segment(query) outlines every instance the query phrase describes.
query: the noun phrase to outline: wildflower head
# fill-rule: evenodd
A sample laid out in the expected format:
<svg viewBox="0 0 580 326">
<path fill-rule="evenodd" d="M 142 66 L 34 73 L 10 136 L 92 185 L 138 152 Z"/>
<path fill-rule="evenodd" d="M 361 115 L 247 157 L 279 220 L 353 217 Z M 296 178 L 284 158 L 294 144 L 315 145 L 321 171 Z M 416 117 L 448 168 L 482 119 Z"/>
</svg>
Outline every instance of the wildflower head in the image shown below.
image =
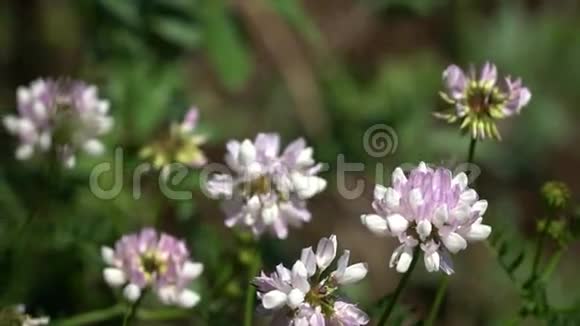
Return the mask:
<svg viewBox="0 0 580 326">
<path fill-rule="evenodd" d="M 363 279 L 367 273 L 367 263 L 357 263 L 349 266 L 350 251 L 346 250 L 338 260 L 336 270 L 332 272 L 327 272 L 328 268 L 336 258 L 337 250 L 337 237 L 333 235 L 328 238 L 322 238 L 319 242 L 315 253 L 311 246 L 302 250 L 301 258 L 293 265 L 292 269 L 288 269 L 282 265 L 278 265 L 275 272 L 268 275 L 262 272 L 260 276 L 255 278 L 253 282 L 257 289 L 257 294 L 261 301 L 261 308 L 274 314 L 271 325 L 366 325 L 369 321 L 368 316 L 355 305 L 344 300 L 337 294 L 340 286 L 355 283 Z"/>
<path fill-rule="evenodd" d="M 390 188 L 376 185 L 373 206 L 375 214 L 361 215 L 362 223 L 375 234 L 396 237 L 401 244 L 391 256 L 390 267 L 396 266 L 398 272 L 406 272 L 412 260 L 415 247 L 419 246 L 424 253 L 424 263 L 429 272 L 441 270 L 447 274 L 453 273 L 453 267 L 450 255 L 466 249 L 468 241 L 476 241 L 486 239 L 491 232 L 491 227 L 482 223 L 482 218 L 487 208 L 487 201 L 479 199 L 476 191 L 468 187 L 468 178 L 463 172 L 455 176 L 447 169 L 440 167 L 433 169 L 422 162 L 406 176 L 400 167 L 393 172 Z"/>
<path fill-rule="evenodd" d="M 102 247 L 102 256 L 108 267 L 103 270 L 104 280 L 112 287 L 124 287 L 123 293 L 128 300 L 133 301 L 137 300 L 145 289 L 149 289 L 156 293 L 159 298 L 163 303 L 176 305 L 184 307 L 192 307 L 200 300 L 199 295 L 187 288 L 190 282 L 198 277 L 203 272 L 203 265 L 190 260 L 189 253 L 184 242 L 164 233 L 158 234 L 155 230 L 146 228 L 138 233 L 124 236 L 116 243 L 115 248 Z"/>
<path fill-rule="evenodd" d="M 570 191 L 568 187 L 565 183 L 556 181 L 551 181 L 544 184 L 541 190 L 544 200 L 549 207 L 558 209 L 565 208 L 569 202 L 571 196 Z"/>
<path fill-rule="evenodd" d="M 140 155 L 143 159 L 150 159 L 156 169 L 160 169 L 169 164 L 174 163 L 179 163 L 194 167 L 200 167 L 208 161 L 200 147 L 206 141 L 205 136 L 196 133 L 199 112 L 196 107 L 192 107 L 186 114 L 182 123 L 175 123 L 171 124 L 169 132 L 164 136 L 141 150 Z"/>
<path fill-rule="evenodd" d="M 469 132 L 474 139 L 494 138 L 499 140 L 501 137 L 494 120 L 502 119 L 520 113 L 521 109 L 528 104 L 531 97 L 530 91 L 524 87 L 520 78 L 514 80 L 508 76 L 498 82 L 497 66 L 488 62 L 483 67 L 478 77 L 473 68 L 467 76 L 462 69 L 455 65 L 450 65 L 443 73 L 443 80 L 446 88 L 446 92 L 441 92 L 441 97 L 454 107 L 447 112 L 436 113 L 435 116 L 446 120 L 451 123 L 460 122 L 461 129 Z"/>
<path fill-rule="evenodd" d="M 303 139 L 298 139 L 292 143 L 280 154 L 280 137 L 276 134 L 258 134 L 255 140 L 231 141 L 227 145 L 228 152 L 225 159 L 233 174 L 216 174 L 209 181 L 206 186 L 208 193 L 214 197 L 224 199 L 223 207 L 227 217 L 225 224 L 229 227 L 238 226 L 250 229 L 256 237 L 267 231 L 273 233 L 279 238 L 286 238 L 288 233 L 288 226 L 299 226 L 303 223 L 310 221 L 311 216 L 306 207 L 306 200 L 321 192 L 326 186 L 326 181 L 316 175 L 321 170 L 321 165 L 315 163 L 312 157 L 313 153 L 312 148 L 308 147 Z"/>
<path fill-rule="evenodd" d="M 18 115 L 11 115 L 4 117 L 4 124 L 8 132 L 19 138 L 20 143 L 16 151 L 16 158 L 22 160 L 30 159 L 36 152 L 49 152 L 61 160 L 66 167 L 74 167 L 76 159 L 76 153 L 81 150 L 91 155 L 100 155 L 104 150 L 104 145 L 100 142 L 99 137 L 109 132 L 113 124 L 113 120 L 108 114 L 109 102 L 99 98 L 97 88 L 84 82 L 67 79 L 37 79 L 27 87 L 19 87 L 17 93 Z"/>
</svg>

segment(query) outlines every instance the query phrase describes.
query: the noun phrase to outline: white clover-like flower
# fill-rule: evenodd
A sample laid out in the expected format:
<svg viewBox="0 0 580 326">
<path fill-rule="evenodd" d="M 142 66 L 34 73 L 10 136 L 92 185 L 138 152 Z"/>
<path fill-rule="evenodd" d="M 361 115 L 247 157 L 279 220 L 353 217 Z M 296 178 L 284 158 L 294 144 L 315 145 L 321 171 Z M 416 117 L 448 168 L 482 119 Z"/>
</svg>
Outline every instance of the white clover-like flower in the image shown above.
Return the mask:
<svg viewBox="0 0 580 326">
<path fill-rule="evenodd" d="M 226 161 L 233 174 L 216 174 L 207 182 L 206 189 L 212 197 L 224 199 L 223 208 L 227 216 L 225 223 L 228 227 L 240 226 L 251 230 L 255 236 L 259 236 L 265 232 L 270 232 L 282 239 L 287 237 L 289 225 L 297 227 L 311 220 L 311 215 L 306 206 L 306 201 L 326 188 L 326 181 L 316 175 L 321 171 L 321 164 L 315 164 L 312 148 L 308 147 L 303 139 L 299 139 L 293 142 L 280 154 L 280 137 L 276 134 L 266 134 L 260 133 L 253 142 L 247 139 L 241 142 L 237 141 L 228 141 Z"/>
<path fill-rule="evenodd" d="M 20 142 L 15 154 L 17 159 L 22 160 L 30 159 L 37 152 L 53 153 L 68 168 L 74 167 L 76 160 L 76 154 L 80 149 L 90 155 L 99 155 L 103 153 L 105 148 L 98 138 L 112 130 L 113 120 L 108 114 L 109 108 L 109 101 L 98 98 L 98 92 L 96 87 L 83 82 L 66 79 L 57 80 L 49 79 L 37 79 L 28 87 L 19 87 L 17 91 L 18 116 L 11 115 L 4 117 L 3 122 L 8 132 L 19 138 Z"/>
<path fill-rule="evenodd" d="M 282 326 L 290 325 L 317 326 L 329 325 L 334 326 L 353 326 L 366 325 L 369 321 L 368 316 L 354 304 L 348 303 L 337 295 L 340 286 L 356 283 L 364 278 L 367 273 L 367 263 L 358 263 L 349 265 L 350 252 L 346 249 L 337 262 L 337 269 L 331 273 L 325 272 L 335 259 L 337 252 L 337 237 L 333 235 L 328 238 L 322 238 L 319 242 L 315 253 L 311 247 L 302 249 L 301 258 L 293 266 L 291 270 L 281 264 L 276 267 L 276 271 L 267 276 L 263 271 L 253 282 L 257 289 L 257 294 L 261 302 L 261 309 L 274 314 L 271 325 Z"/>
<path fill-rule="evenodd" d="M 397 237 L 401 244 L 393 253 L 390 262 L 391 267 L 396 266 L 396 270 L 402 273 L 407 271 L 413 258 L 414 247 L 419 246 L 424 253 L 424 261 L 427 271 L 432 272 L 441 270 L 447 274 L 454 273 L 450 253 L 454 254 L 466 248 L 468 242 L 484 240 L 491 234 L 491 227 L 482 223 L 482 218 L 488 206 L 487 200 L 479 200 L 477 192 L 468 187 L 468 177 L 462 172 L 453 177 L 452 172 L 446 168 L 440 167 L 433 169 L 421 162 L 418 167 L 412 170 L 407 177 L 400 167 L 393 172 L 391 188 L 376 184 L 373 205 L 376 214 L 361 215 L 362 223 L 371 231 L 377 235 Z"/>
<path fill-rule="evenodd" d="M 189 252 L 184 242 L 164 233 L 158 234 L 155 230 L 147 228 L 137 234 L 125 235 L 117 242 L 115 248 L 103 247 L 101 252 L 103 259 L 109 266 L 103 270 L 104 279 L 112 288 L 123 287 L 123 294 L 128 300 L 133 302 L 140 298 L 144 289 L 152 289 L 156 294 L 162 303 L 169 305 L 175 305 L 187 308 L 193 307 L 199 302 L 200 298 L 198 294 L 187 287 L 191 282 L 200 276 L 203 271 L 203 264 L 191 261 L 189 256 Z"/>
</svg>

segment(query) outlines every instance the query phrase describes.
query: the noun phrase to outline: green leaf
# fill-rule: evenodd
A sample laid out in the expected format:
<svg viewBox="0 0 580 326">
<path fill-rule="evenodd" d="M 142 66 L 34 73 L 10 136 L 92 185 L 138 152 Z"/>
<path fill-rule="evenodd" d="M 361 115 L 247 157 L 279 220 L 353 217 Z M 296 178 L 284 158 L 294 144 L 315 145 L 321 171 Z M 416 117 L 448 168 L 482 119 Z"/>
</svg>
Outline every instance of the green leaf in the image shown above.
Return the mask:
<svg viewBox="0 0 580 326">
<path fill-rule="evenodd" d="M 154 20 L 153 27 L 154 31 L 165 40 L 173 44 L 189 50 L 194 49 L 200 44 L 201 38 L 200 32 L 193 24 L 170 18 L 162 18 Z"/>
<path fill-rule="evenodd" d="M 137 5 L 135 1 L 117 0 L 100 0 L 100 4 L 108 11 L 114 16 L 124 23 L 131 26 L 138 26 L 140 22 L 140 19 Z"/>
<path fill-rule="evenodd" d="M 251 59 L 231 19 L 228 15 L 227 10 L 223 1 L 208 0 L 202 0 L 200 6 L 200 17 L 205 29 L 203 42 L 205 46 L 210 59 L 225 86 L 232 90 L 239 90 L 249 78 L 253 69 Z"/>
</svg>

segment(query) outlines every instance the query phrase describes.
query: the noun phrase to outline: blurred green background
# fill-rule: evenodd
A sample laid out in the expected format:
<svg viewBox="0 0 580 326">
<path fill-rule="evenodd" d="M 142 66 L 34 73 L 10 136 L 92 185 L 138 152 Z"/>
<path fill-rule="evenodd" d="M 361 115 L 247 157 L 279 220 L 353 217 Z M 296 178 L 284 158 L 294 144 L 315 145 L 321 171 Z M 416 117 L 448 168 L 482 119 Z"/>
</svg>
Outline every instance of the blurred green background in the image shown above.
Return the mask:
<svg viewBox="0 0 580 326">
<path fill-rule="evenodd" d="M 579 110 L 580 92 L 580 5 L 579 1 L 341 0 L 3 0 L 0 5 L 0 115 L 15 112 L 15 89 L 38 77 L 71 76 L 99 85 L 102 96 L 111 100 L 116 129 L 105 139 L 110 148 L 105 159 L 80 158 L 78 168 L 56 177 L 46 173 L 41 162 L 16 162 L 12 155 L 17 141 L 2 131 L 0 174 L 0 248 L 4 248 L 0 260 L 0 305 L 26 303 L 33 311 L 57 318 L 112 305 L 117 300 L 101 279 L 100 245 L 110 245 L 122 234 L 161 219 L 162 228 L 189 241 L 194 258 L 207 264 L 203 279 L 199 284 L 203 299 L 199 315 L 176 325 L 206 325 L 201 319 L 211 318 L 209 325 L 231 325 L 240 315 L 244 288 L 243 259 L 234 253 L 237 241 L 225 226 L 217 202 L 207 199 L 199 190 L 199 178 L 195 173 L 181 185 L 195 190 L 193 201 L 168 202 L 155 193 L 154 181 L 147 179 L 142 199 L 132 198 L 131 173 L 139 162 L 136 152 L 194 104 L 200 108 L 202 129 L 210 138 L 204 149 L 212 162 L 222 162 L 226 140 L 249 138 L 262 131 L 279 131 L 285 143 L 303 135 L 315 148 L 315 158 L 332 166 L 324 176 L 330 180 L 328 190 L 310 201 L 314 221 L 299 230 L 292 230 L 288 241 L 264 240 L 267 271 L 278 262 L 296 259 L 302 247 L 312 245 L 322 236 L 337 233 L 341 248 L 350 248 L 355 259 L 369 262 L 370 274 L 363 284 L 349 289 L 349 295 L 366 307 L 394 289 L 400 276 L 386 265 L 396 241 L 372 236 L 359 222 L 359 215 L 370 211 L 377 162 L 388 172 L 398 165 L 422 160 L 451 166 L 465 160 L 469 141 L 454 127 L 434 119 L 431 113 L 440 107 L 441 73 L 449 63 L 478 65 L 488 60 L 496 63 L 501 73 L 520 76 L 533 93 L 531 103 L 520 115 L 499 124 L 504 141 L 479 143 L 475 161 L 481 170 L 477 191 L 491 203 L 485 219 L 514 245 L 531 249 L 537 219 L 543 214 L 538 191 L 543 181 L 561 179 L 580 192 Z M 515 315 L 519 307 L 518 290 L 498 264 L 493 250 L 482 242 L 455 256 L 456 270 L 438 322 L 443 325 L 501 325 Z M 571 245 L 558 268 L 557 275 L 548 285 L 548 298 L 555 306 L 577 306 L 580 295 L 578 245 Z M 113 147 L 123 147 L 124 192 L 112 200 L 102 201 L 92 195 L 87 184 L 91 168 L 101 161 L 113 161 Z M 441 275 L 418 270 L 402 299 L 407 309 L 404 325 L 425 317 Z M 393 127 L 398 136 L 397 152 L 378 159 L 365 153 L 362 136 L 369 127 L 382 123 Z M 335 168 L 338 154 L 344 154 L 348 162 L 365 162 L 366 170 L 346 174 L 347 185 L 365 180 L 365 193 L 360 199 L 346 200 L 337 192 Z M 142 322 L 148 325 L 163 325 L 169 322 Z M 216 283 L 224 286 L 215 297 Z M 531 265 L 531 257 L 525 257 L 524 265 Z"/>
</svg>

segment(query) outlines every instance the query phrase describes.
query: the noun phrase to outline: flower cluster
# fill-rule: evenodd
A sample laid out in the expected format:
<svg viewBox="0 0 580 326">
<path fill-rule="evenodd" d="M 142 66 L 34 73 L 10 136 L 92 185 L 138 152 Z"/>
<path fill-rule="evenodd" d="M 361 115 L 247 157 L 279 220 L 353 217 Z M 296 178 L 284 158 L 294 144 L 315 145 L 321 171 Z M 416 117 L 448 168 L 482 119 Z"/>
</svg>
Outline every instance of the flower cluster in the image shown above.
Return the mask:
<svg viewBox="0 0 580 326">
<path fill-rule="evenodd" d="M 242 142 L 236 141 L 230 141 L 227 145 L 226 161 L 234 175 L 224 174 L 215 174 L 207 184 L 207 190 L 215 198 L 224 198 L 223 208 L 227 216 L 225 224 L 229 227 L 240 225 L 250 229 L 257 237 L 266 231 L 273 233 L 279 238 L 286 238 L 288 233 L 288 226 L 299 226 L 304 222 L 308 222 L 312 217 L 307 209 L 305 200 L 322 191 L 326 186 L 326 181 L 315 175 L 321 170 L 321 165 L 314 162 L 312 148 L 306 146 L 304 139 L 299 139 L 290 144 L 280 156 L 280 137 L 276 134 L 258 134 L 254 142 L 246 139 Z"/>
<path fill-rule="evenodd" d="M 463 173 L 459 173 L 454 178 L 450 170 L 440 167 L 432 169 L 422 162 L 406 176 L 400 168 L 395 169 L 392 176 L 392 187 L 375 186 L 373 208 L 377 214 L 362 215 L 361 219 L 363 224 L 374 233 L 380 235 L 390 235 L 398 238 L 401 244 L 393 253 L 390 262 L 391 267 L 395 266 L 398 272 L 406 272 L 413 258 L 415 248 L 419 245 L 424 254 L 424 263 L 429 272 L 441 270 L 447 274 L 453 273 L 453 267 L 450 255 L 466 248 L 467 242 L 487 239 L 492 227 L 482 224 L 482 217 L 488 206 L 487 201 L 479 200 L 476 191 L 468 187 L 468 177 Z"/>
<path fill-rule="evenodd" d="M 112 287 L 124 287 L 123 294 L 130 302 L 139 299 L 145 289 L 150 289 L 154 291 L 162 303 L 170 305 L 176 305 L 187 308 L 195 306 L 199 302 L 200 298 L 198 294 L 187 288 L 190 282 L 198 277 L 203 272 L 203 265 L 191 261 L 185 243 L 167 234 L 158 234 L 155 230 L 146 228 L 137 234 L 123 236 L 115 245 L 115 249 L 107 247 L 102 247 L 102 256 L 108 267 L 103 270 L 104 280 Z"/>
<path fill-rule="evenodd" d="M 366 325 L 369 321 L 368 316 L 355 305 L 345 301 L 336 294 L 340 286 L 354 283 L 359 281 L 367 275 L 367 263 L 357 263 L 349 266 L 350 251 L 346 250 L 338 260 L 336 270 L 328 274 L 327 269 L 336 258 L 337 250 L 337 237 L 333 235 L 328 238 L 322 238 L 319 242 L 315 253 L 311 246 L 302 250 L 301 258 L 293 266 L 290 270 L 281 265 L 276 266 L 276 271 L 269 275 L 263 273 L 253 281 L 257 289 L 257 294 L 261 302 L 261 308 L 275 314 L 270 325 L 319 326 L 329 325 L 334 326 L 351 326 Z"/>
<path fill-rule="evenodd" d="M 473 68 L 468 76 L 457 65 L 450 65 L 443 73 L 443 80 L 446 87 L 446 92 L 441 92 L 442 98 L 454 107 L 450 112 L 436 114 L 437 117 L 444 119 L 451 123 L 461 121 L 461 129 L 468 129 L 474 139 L 490 138 L 501 139 L 500 134 L 493 120 L 502 119 L 520 113 L 521 109 L 528 104 L 531 97 L 530 91 L 524 87 L 520 78 L 513 80 L 508 76 L 498 83 L 498 75 L 496 66 L 490 63 L 486 63 L 481 70 L 478 79 Z"/>
<path fill-rule="evenodd" d="M 179 163 L 194 167 L 199 167 L 205 164 L 207 160 L 200 147 L 206 141 L 205 136 L 196 133 L 199 113 L 197 108 L 191 107 L 181 123 L 175 123 L 171 124 L 169 132 L 167 136 L 145 147 L 141 150 L 140 155 L 143 159 L 150 159 L 156 169 L 160 169 L 169 164 L 174 163 Z"/>
<path fill-rule="evenodd" d="M 17 92 L 18 116 L 5 116 L 3 122 L 8 132 L 18 137 L 20 142 L 16 152 L 16 158 L 22 160 L 30 159 L 37 151 L 44 152 L 51 152 L 67 167 L 73 167 L 75 163 L 77 150 L 82 150 L 91 155 L 99 155 L 104 151 L 104 147 L 98 138 L 109 131 L 113 124 L 113 119 L 108 114 L 109 102 L 98 97 L 97 88 L 80 81 L 69 80 L 37 79 L 28 87 L 20 87 Z"/>
</svg>

